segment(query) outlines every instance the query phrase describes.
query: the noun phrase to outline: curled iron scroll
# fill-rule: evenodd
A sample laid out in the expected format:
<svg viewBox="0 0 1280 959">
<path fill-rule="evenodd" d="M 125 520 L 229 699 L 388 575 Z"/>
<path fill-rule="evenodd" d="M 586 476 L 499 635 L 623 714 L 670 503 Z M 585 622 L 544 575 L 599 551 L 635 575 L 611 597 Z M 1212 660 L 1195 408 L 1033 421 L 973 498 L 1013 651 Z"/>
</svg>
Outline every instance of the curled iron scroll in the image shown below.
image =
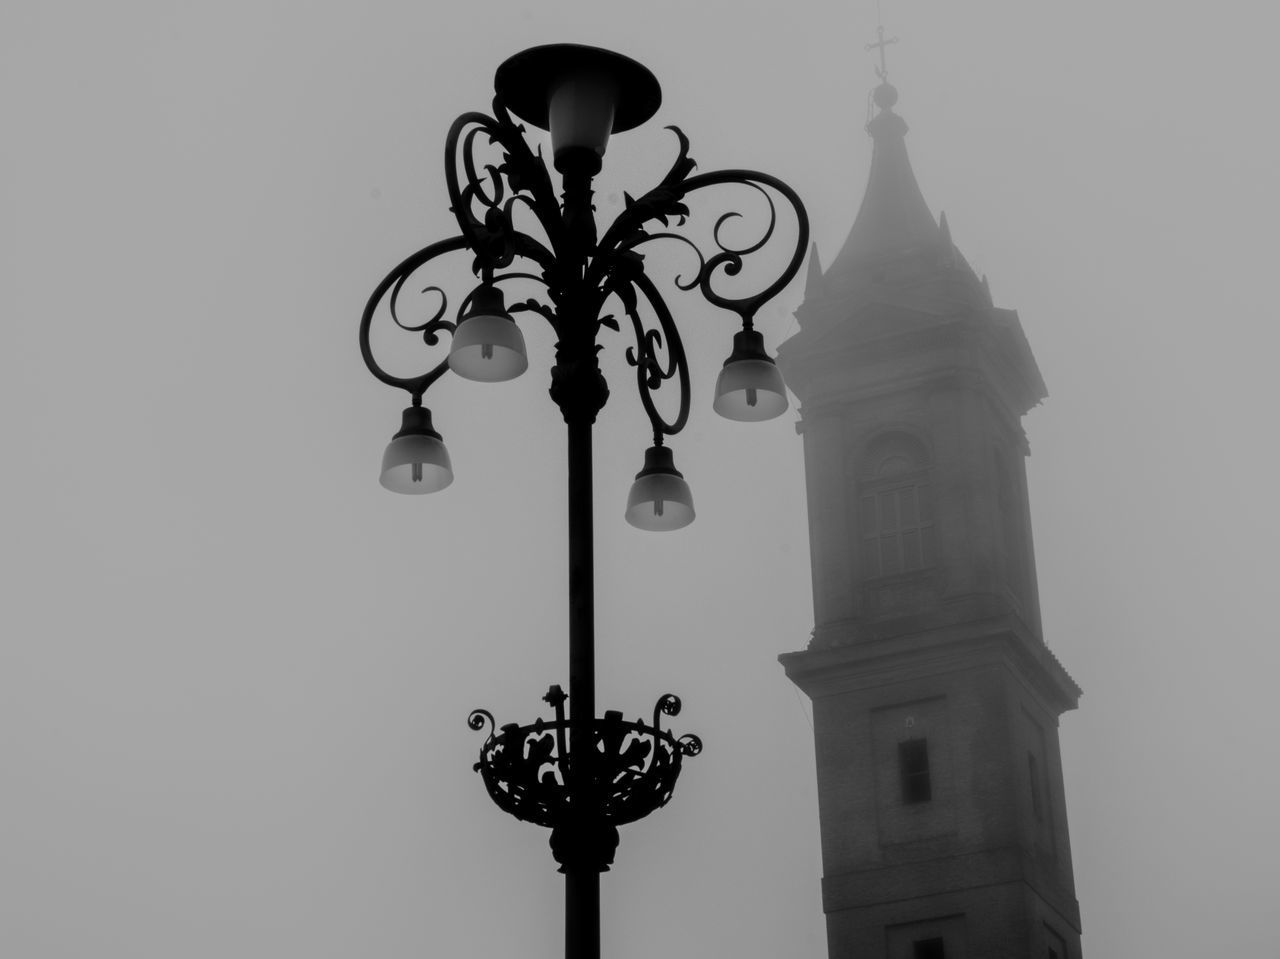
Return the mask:
<svg viewBox="0 0 1280 959">
<path fill-rule="evenodd" d="M 665 302 L 651 279 L 640 270 L 616 278 L 616 284 L 609 288 L 618 295 L 632 324 L 636 343 L 626 351 L 626 361 L 636 369 L 638 393 L 654 432 L 655 442 L 660 442 L 661 435 L 674 435 L 680 432 L 687 421 L 690 405 L 690 380 L 687 360 L 678 328 Z M 677 381 L 677 409 L 674 417 L 667 419 L 659 410 L 653 397 L 665 382 L 673 379 Z M 658 328 L 647 328 L 640 311 L 640 297 L 647 303 L 658 322 Z"/>
<path fill-rule="evenodd" d="M 397 327 L 407 332 L 419 334 L 426 345 L 436 346 L 442 333 L 455 331 L 455 323 L 446 318 L 450 310 L 450 299 L 442 287 L 432 284 L 422 286 L 412 280 L 437 257 L 466 250 L 469 245 L 465 237 L 454 237 L 428 246 L 402 261 L 377 286 L 367 302 L 361 322 L 359 335 L 362 354 L 368 369 L 382 382 L 405 390 L 419 398 L 427 388 L 447 370 L 447 359 L 435 364 L 419 376 L 401 377 L 388 373 L 374 358 L 371 340 L 372 324 L 383 306 Z M 408 319 L 403 297 L 410 295 L 429 295 L 428 308 L 415 319 Z M 521 272 L 506 272 L 489 277 L 490 283 L 499 284 L 513 280 L 533 281 L 545 284 L 543 276 Z M 536 312 L 551 320 L 554 316 L 548 308 L 534 299 L 510 306 L 510 312 Z M 460 300 L 458 311 L 466 310 L 474 294 L 474 290 Z"/>
<path fill-rule="evenodd" d="M 636 338 L 625 357 L 636 369 L 638 391 L 657 443 L 683 429 L 689 414 L 689 371 L 680 334 L 667 305 L 644 269 L 640 245 L 660 239 L 676 239 L 695 252 L 696 270 L 676 276 L 677 289 L 698 289 L 709 303 L 738 315 L 749 329 L 760 306 L 780 292 L 798 272 L 808 246 L 809 220 L 797 194 L 779 179 L 756 171 L 736 169 L 695 175 L 687 138 L 676 126 L 677 157 L 658 185 L 637 199 L 627 196 L 625 207 L 593 249 L 583 272 L 570 282 L 579 261 L 540 152 L 535 154 L 506 108 L 495 99 L 493 116 L 469 111 L 451 125 L 445 148 L 446 181 L 452 209 L 462 235 L 428 246 L 399 264 L 373 291 L 362 319 L 360 336 L 363 359 L 377 379 L 411 393 L 416 400 L 448 367 L 443 361 L 415 377 L 393 376 L 373 358 L 369 336 L 370 324 L 384 299 L 396 324 L 432 345 L 455 326 L 446 318 L 449 300 L 440 286 L 412 284 L 412 274 L 437 256 L 466 249 L 473 253 L 472 271 L 487 283 L 515 277 L 542 280 L 556 308 L 531 300 L 513 305 L 510 312 L 533 311 L 549 319 L 559 336 L 564 332 L 559 314 L 568 290 L 573 290 L 574 317 L 587 302 L 597 307 L 608 294 L 620 298 Z M 731 185 L 746 186 L 763 196 L 769 213 L 762 232 L 747 244 L 732 244 L 725 239 L 725 226 L 745 217 L 735 210 L 719 215 L 711 231 L 711 252 L 670 228 L 683 226 L 690 212 L 684 200 L 695 191 Z M 797 223 L 796 246 L 785 268 L 762 289 L 748 296 L 731 296 L 715 286 L 717 278 L 741 275 L 748 259 L 768 246 L 780 223 L 775 195 L 788 201 Z M 425 318 L 406 322 L 399 301 L 409 293 L 439 297 Z M 546 236 L 546 244 L 517 228 L 513 214 L 520 205 L 532 212 Z M 673 379 L 679 388 L 674 415 L 663 416 L 654 399 L 659 388 Z M 542 273 L 499 273 L 520 256 L 538 265 Z M 501 152 L 501 159 L 478 157 L 485 138 Z M 589 317 L 592 336 L 599 326 L 616 327 L 611 317 Z M 641 310 L 656 317 L 656 325 L 647 325 Z M 650 233 L 653 222 L 668 229 Z"/>
<path fill-rule="evenodd" d="M 489 726 L 490 735 L 492 735 L 496 729 L 496 722 L 491 712 L 482 708 L 476 708 L 468 717 L 467 724 L 470 729 L 477 731 L 481 730 L 486 724 Z"/>
<path fill-rule="evenodd" d="M 695 191 L 721 185 L 747 185 L 763 195 L 768 205 L 769 217 L 764 231 L 758 240 L 743 247 L 729 247 L 722 238 L 721 229 L 729 220 L 742 217 L 737 211 L 723 214 L 717 221 L 712 235 L 719 252 L 707 258 L 700 275 L 699 286 L 705 298 L 715 306 L 737 313 L 748 324 L 762 305 L 782 291 L 797 273 L 808 249 L 809 226 L 807 214 L 797 194 L 784 182 L 767 174 L 749 170 L 726 170 L 693 176 L 685 182 L 685 196 Z M 732 277 L 741 271 L 747 257 L 764 249 L 772 238 L 778 223 L 777 208 L 766 187 L 775 191 L 789 201 L 796 219 L 797 231 L 795 246 L 787 265 L 775 279 L 759 292 L 745 297 L 731 297 L 723 295 L 711 288 L 717 269 Z"/>
<path fill-rule="evenodd" d="M 628 259 L 638 257 L 637 246 L 659 239 L 680 239 L 697 253 L 699 264 L 696 281 L 677 280 L 677 286 L 685 290 L 697 285 L 708 302 L 737 314 L 749 326 L 759 307 L 782 291 L 797 273 L 808 249 L 809 225 L 806 211 L 796 192 L 780 179 L 754 170 L 734 169 L 691 175 L 696 163 L 688 156 L 689 139 L 677 127 L 671 127 L 678 140 L 678 157 L 659 184 L 636 201 L 627 196 L 627 206 L 600 240 L 599 256 L 593 270 L 602 274 L 617 271 Z M 656 222 L 666 227 L 683 225 L 690 212 L 685 200 L 694 192 L 722 186 L 746 186 L 760 193 L 767 203 L 768 219 L 758 239 L 745 245 L 731 245 L 724 240 L 723 229 L 728 222 L 745 218 L 738 210 L 719 215 L 712 230 L 713 253 L 703 253 L 692 240 L 670 231 L 650 232 L 649 225 Z M 796 220 L 796 244 L 784 269 L 759 292 L 743 297 L 727 296 L 712 287 L 717 275 L 738 276 L 750 256 L 765 249 L 776 233 L 779 212 L 773 194 L 784 197 Z"/>
<path fill-rule="evenodd" d="M 427 286 L 426 290 L 437 289 L 441 300 L 440 305 L 425 322 L 415 324 L 402 321 L 399 299 L 413 275 L 431 261 L 440 256 L 466 249 L 468 245 L 466 238 L 459 236 L 436 242 L 411 255 L 395 267 L 375 288 L 368 300 L 360 323 L 359 336 L 361 351 L 367 367 L 374 376 L 386 384 L 406 390 L 417 399 L 447 368 L 447 361 L 442 361 L 420 375 L 412 377 L 400 377 L 390 374 L 379 365 L 373 354 L 370 338 L 372 323 L 384 301 L 395 323 L 404 330 L 421 333 L 428 346 L 436 343 L 440 330 L 452 328 L 452 324 L 442 319 L 448 307 L 447 295 L 438 287 Z"/>
<path fill-rule="evenodd" d="M 554 248 L 558 245 L 561 232 L 554 195 L 545 166 L 529 148 L 523 134 L 500 104 L 495 103 L 495 117 L 476 112 L 465 113 L 454 122 L 446 139 L 445 156 L 446 185 L 455 219 L 470 248 L 476 252 L 475 272 L 500 269 L 510 264 L 516 255 L 532 260 L 545 270 L 554 267 L 555 255 L 544 244 L 515 226 L 514 210 L 521 203 L 533 212 Z M 478 141 L 482 135 L 502 151 L 501 162 L 477 164 Z"/>
</svg>

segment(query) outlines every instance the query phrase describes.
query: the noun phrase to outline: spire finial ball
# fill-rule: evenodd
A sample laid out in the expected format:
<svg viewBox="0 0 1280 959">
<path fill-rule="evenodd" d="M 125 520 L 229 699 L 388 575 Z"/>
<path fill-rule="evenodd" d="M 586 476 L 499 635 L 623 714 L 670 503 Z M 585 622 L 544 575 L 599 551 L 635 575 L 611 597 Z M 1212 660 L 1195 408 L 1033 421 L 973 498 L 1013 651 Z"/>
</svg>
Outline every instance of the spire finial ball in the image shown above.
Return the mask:
<svg viewBox="0 0 1280 959">
<path fill-rule="evenodd" d="M 873 90 L 873 101 L 877 107 L 883 110 L 890 110 L 898 101 L 898 92 L 896 88 L 887 82 L 882 82 Z"/>
</svg>

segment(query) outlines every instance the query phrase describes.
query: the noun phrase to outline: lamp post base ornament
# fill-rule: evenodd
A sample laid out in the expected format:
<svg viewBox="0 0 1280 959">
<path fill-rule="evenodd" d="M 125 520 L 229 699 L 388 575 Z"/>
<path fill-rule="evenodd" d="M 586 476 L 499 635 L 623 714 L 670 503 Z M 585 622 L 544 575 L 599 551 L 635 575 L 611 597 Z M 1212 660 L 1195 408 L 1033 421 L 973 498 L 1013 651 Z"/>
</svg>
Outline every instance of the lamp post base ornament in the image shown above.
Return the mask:
<svg viewBox="0 0 1280 959">
<path fill-rule="evenodd" d="M 651 722 L 623 720 L 621 712 L 610 710 L 592 724 L 593 753 L 578 758 L 567 748 L 569 724 L 563 708 L 567 698 L 559 686 L 552 686 L 544 698 L 555 709 L 555 720 L 537 719 L 530 725 L 506 724 L 498 728 L 488 710 L 478 709 L 471 713 L 467 723 L 473 730 L 490 729 L 475 766 L 495 804 L 518 819 L 551 828 L 550 846 L 562 873 L 573 866 L 609 871 L 618 842 L 617 826 L 643 818 L 669 801 L 684 757 L 698 755 L 703 742 L 693 733 L 678 737 L 659 726 L 660 715 L 677 716 L 682 706 L 678 697 L 667 693 L 656 702 Z M 575 788 L 588 799 L 581 806 L 574 805 Z M 584 782 L 575 782 L 574 776 L 585 772 Z"/>
</svg>

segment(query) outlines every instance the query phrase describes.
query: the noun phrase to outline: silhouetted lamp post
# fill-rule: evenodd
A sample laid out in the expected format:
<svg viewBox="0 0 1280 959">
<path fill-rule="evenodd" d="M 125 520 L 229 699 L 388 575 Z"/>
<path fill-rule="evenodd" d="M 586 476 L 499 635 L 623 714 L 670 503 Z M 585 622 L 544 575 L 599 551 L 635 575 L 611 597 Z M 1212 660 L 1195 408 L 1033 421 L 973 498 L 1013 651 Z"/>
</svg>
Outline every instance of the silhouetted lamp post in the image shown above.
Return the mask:
<svg viewBox="0 0 1280 959">
<path fill-rule="evenodd" d="M 599 957 L 599 876 L 612 862 L 620 824 L 638 820 L 669 801 L 683 758 L 701 750 L 697 736 L 676 737 L 660 727 L 660 717 L 679 713 L 677 697 L 661 696 L 648 723 L 610 711 L 595 717 L 591 428 L 610 392 L 596 360 L 602 330 L 621 332 L 616 313 L 629 320 L 635 343 L 625 351 L 654 434 L 626 503 L 625 519 L 643 530 L 676 530 L 694 520 L 692 496 L 664 440 L 681 432 L 689 412 L 689 372 L 677 326 L 655 283 L 645 272 L 642 245 L 659 240 L 677 240 L 694 252 L 697 272 L 674 282 L 736 316 L 741 326 L 717 381 L 713 409 L 730 419 L 752 421 L 778 416 L 788 406 L 784 384 L 753 323 L 757 310 L 792 280 L 807 248 L 807 216 L 795 191 L 771 176 L 741 169 L 694 175 L 686 137 L 675 127 L 679 156 L 657 187 L 632 200 L 599 236 L 590 197 L 611 134 L 636 128 L 656 114 L 661 98 L 658 82 L 645 67 L 617 53 L 572 44 L 529 48 L 497 69 L 492 116 L 471 112 L 456 119 L 446 139 L 446 184 L 459 232 L 410 256 L 381 281 L 369 299 L 360 327 L 361 352 L 373 376 L 408 393 L 412 401 L 383 457 L 381 483 L 397 493 L 430 493 L 447 487 L 453 480 L 452 463 L 421 397 L 446 370 L 482 383 L 512 379 L 528 367 L 524 338 L 513 316 L 533 313 L 549 323 L 557 339 L 549 392 L 568 426 L 569 694 L 554 685 L 545 697 L 556 718 L 497 727 L 487 710 L 475 710 L 468 719 L 472 729 L 490 728 L 476 767 L 495 803 L 516 817 L 551 828 L 551 849 L 566 878 L 566 957 L 584 959 Z M 726 212 L 715 221 L 709 254 L 677 232 L 690 212 L 683 201 L 696 190 L 745 185 L 764 199 L 768 219 L 756 240 L 740 247 L 725 243 L 721 227 L 741 214 Z M 444 332 L 451 336 L 448 356 L 412 378 L 389 374 L 375 359 L 370 329 L 380 317 L 435 346 Z M 774 196 L 785 199 L 795 223 L 795 245 L 782 271 L 751 295 L 729 296 L 716 286 L 741 274 L 746 259 L 769 245 L 779 218 Z M 476 281 L 451 318 L 445 289 L 417 279 L 428 263 L 450 254 L 463 254 Z M 541 153 L 531 148 L 515 118 L 549 133 L 554 166 L 562 180 L 559 200 Z M 655 406 L 654 393 L 673 379 L 678 391 L 677 412 L 668 420 Z M 541 286 L 540 295 L 509 305 L 502 286 L 517 281 Z M 418 317 L 409 319 L 406 297 L 420 298 Z"/>
</svg>

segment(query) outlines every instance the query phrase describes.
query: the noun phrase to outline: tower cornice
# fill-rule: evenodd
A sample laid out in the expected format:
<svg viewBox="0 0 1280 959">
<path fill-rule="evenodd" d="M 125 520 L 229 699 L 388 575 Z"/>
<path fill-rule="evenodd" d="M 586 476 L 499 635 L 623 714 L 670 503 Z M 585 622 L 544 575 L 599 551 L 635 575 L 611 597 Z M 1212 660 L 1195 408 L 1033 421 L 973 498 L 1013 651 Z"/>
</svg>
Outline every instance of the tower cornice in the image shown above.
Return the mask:
<svg viewBox="0 0 1280 959">
<path fill-rule="evenodd" d="M 858 641 L 834 643 L 829 635 L 826 645 L 811 644 L 808 649 L 778 656 L 790 679 L 814 699 L 870 688 L 877 688 L 926 676 L 968 670 L 982 666 L 999 665 L 1009 670 L 1041 699 L 1054 716 L 1077 707 L 1082 691 L 1051 651 L 1014 615 L 1007 614 L 930 626 L 922 624 L 908 635 L 898 634 Z"/>
<path fill-rule="evenodd" d="M 827 329 L 820 334 L 799 333 L 780 347 L 777 361 L 802 403 L 802 417 L 832 404 L 842 404 L 927 385 L 963 385 L 988 390 L 1016 424 L 1020 417 L 1048 396 L 1046 388 L 1015 311 L 984 307 L 943 316 L 893 304 L 868 304 L 843 327 Z"/>
</svg>

